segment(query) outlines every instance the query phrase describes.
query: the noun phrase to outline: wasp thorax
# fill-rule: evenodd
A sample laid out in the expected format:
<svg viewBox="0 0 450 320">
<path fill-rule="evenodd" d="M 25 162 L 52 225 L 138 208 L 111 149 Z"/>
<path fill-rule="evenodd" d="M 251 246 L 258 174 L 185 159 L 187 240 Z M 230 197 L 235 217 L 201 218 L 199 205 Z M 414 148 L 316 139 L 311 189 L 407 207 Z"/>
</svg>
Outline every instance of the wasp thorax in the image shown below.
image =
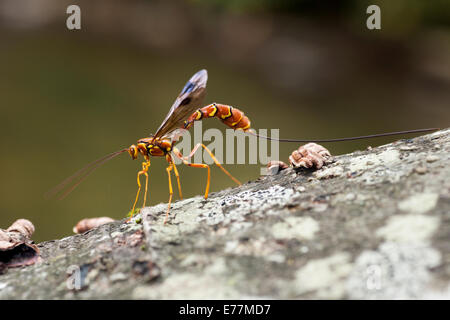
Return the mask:
<svg viewBox="0 0 450 320">
<path fill-rule="evenodd" d="M 148 154 L 147 145 L 148 144 L 140 142 L 142 143 L 138 143 L 137 146 L 138 151 L 142 154 L 140 155 L 147 156 Z"/>
<path fill-rule="evenodd" d="M 136 159 L 137 159 L 138 153 L 138 151 L 141 155 L 146 156 L 148 156 L 147 144 L 148 143 L 138 142 L 137 146 L 135 145 L 131 145 L 128 150 L 129 153 L 133 160 Z"/>
</svg>

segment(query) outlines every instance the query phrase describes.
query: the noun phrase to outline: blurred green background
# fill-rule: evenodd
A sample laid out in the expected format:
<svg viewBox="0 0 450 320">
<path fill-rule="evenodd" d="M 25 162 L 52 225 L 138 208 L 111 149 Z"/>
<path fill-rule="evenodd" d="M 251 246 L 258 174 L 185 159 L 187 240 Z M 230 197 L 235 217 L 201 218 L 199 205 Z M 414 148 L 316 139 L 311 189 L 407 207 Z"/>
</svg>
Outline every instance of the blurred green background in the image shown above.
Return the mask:
<svg viewBox="0 0 450 320">
<path fill-rule="evenodd" d="M 88 1 L 32 0 L 1 0 L 0 5 L 0 71 L 1 115 L 0 138 L 2 154 L 0 160 L 0 228 L 6 228 L 17 218 L 28 218 L 36 225 L 35 240 L 40 241 L 64 237 L 72 234 L 72 227 L 82 218 L 100 216 L 122 219 L 131 207 L 136 191 L 136 173 L 140 168 L 140 161 L 131 161 L 127 153 L 107 163 L 62 201 L 44 200 L 44 193 L 89 162 L 133 143 L 156 130 L 183 85 L 193 73 L 203 68 L 209 71 L 208 92 L 205 103 L 218 102 L 240 107 L 250 117 L 254 128 L 280 128 L 280 137 L 315 138 L 331 138 L 428 127 L 449 127 L 450 114 L 450 1 L 363 1 L 189 0 L 183 1 L 104 0 Z M 168 191 L 165 160 L 153 159 L 150 171 L 150 205 L 168 201 Z M 203 194 L 207 175 L 203 170 L 178 166 L 185 197 Z M 394 141 L 395 137 L 325 145 L 334 155 Z M 230 165 L 226 168 L 243 182 L 258 178 L 261 165 Z M 81 6 L 81 31 L 71 31 L 66 28 L 66 8 L 70 3 Z M 382 30 L 366 29 L 366 7 L 376 3 L 381 7 Z M 212 188 L 214 192 L 234 185 L 218 168 L 212 168 Z M 291 151 L 299 145 L 290 143 L 280 145 L 280 160 L 286 161 Z M 203 122 L 203 128 L 225 128 L 216 118 Z"/>
</svg>

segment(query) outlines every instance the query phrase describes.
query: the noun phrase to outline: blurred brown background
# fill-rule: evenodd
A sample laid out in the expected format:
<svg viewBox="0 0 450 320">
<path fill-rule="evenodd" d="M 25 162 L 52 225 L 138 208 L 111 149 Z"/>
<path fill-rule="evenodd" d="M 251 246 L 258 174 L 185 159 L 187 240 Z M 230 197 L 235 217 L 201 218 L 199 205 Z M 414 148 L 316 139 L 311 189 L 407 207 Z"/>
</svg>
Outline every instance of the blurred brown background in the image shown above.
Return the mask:
<svg viewBox="0 0 450 320">
<path fill-rule="evenodd" d="M 136 174 L 141 164 L 124 155 L 108 163 L 96 172 L 63 201 L 48 201 L 42 196 L 46 191 L 92 160 L 131 144 L 155 130 L 165 116 L 174 99 L 188 78 L 202 67 L 209 71 L 207 103 L 218 102 L 240 107 L 250 117 L 254 128 L 279 128 L 281 137 L 314 138 L 331 138 L 427 127 L 449 127 L 450 114 L 450 2 L 446 0 L 344 1 L 209 0 L 161 1 L 127 0 L 64 1 L 60 0 L 0 0 L 0 68 L 1 142 L 0 227 L 5 228 L 17 218 L 29 218 L 36 226 L 35 240 L 41 241 L 70 235 L 72 227 L 81 218 L 106 215 L 118 219 L 123 218 L 130 208 L 136 191 Z M 168 201 L 168 190 L 164 159 L 153 159 L 150 171 L 150 204 Z M 185 198 L 204 193 L 206 178 L 204 170 L 179 166 Z M 393 138 L 326 145 L 335 155 L 389 142 Z M 243 182 L 259 177 L 260 165 L 233 165 L 226 167 Z M 81 7 L 81 31 L 71 31 L 66 28 L 66 7 L 74 3 Z M 382 30 L 368 30 L 366 9 L 372 3 L 381 7 Z M 234 183 L 215 167 L 212 172 L 212 192 L 229 187 Z M 286 161 L 295 144 L 280 145 L 281 160 Z M 203 123 L 204 129 L 214 127 L 226 129 L 216 118 Z"/>
</svg>

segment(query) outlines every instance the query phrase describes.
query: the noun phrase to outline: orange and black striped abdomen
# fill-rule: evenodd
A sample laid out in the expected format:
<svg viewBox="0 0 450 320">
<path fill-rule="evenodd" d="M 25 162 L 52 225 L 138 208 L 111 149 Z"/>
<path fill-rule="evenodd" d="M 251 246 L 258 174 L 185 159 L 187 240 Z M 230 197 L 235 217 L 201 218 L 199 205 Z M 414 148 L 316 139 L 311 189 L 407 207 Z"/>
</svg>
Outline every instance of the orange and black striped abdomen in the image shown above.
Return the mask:
<svg viewBox="0 0 450 320">
<path fill-rule="evenodd" d="M 246 131 L 250 128 L 251 123 L 247 116 L 240 110 L 231 106 L 215 103 L 214 103 L 197 110 L 191 115 L 185 123 L 185 128 L 189 128 L 194 122 L 200 120 L 204 118 L 216 117 L 220 119 L 224 124 L 230 127 L 235 130 L 240 129 Z"/>
</svg>

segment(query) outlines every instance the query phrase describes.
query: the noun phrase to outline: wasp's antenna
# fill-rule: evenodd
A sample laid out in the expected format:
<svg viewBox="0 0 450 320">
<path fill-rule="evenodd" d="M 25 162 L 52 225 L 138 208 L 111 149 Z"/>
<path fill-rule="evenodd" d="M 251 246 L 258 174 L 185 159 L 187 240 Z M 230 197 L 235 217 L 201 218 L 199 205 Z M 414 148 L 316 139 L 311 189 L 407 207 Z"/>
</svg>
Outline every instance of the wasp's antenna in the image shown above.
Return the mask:
<svg viewBox="0 0 450 320">
<path fill-rule="evenodd" d="M 280 139 L 264 136 L 258 134 L 254 131 L 249 130 L 248 133 L 257 137 L 262 138 L 269 140 L 284 142 L 305 142 L 325 143 L 338 142 L 358 140 L 374 138 L 382 137 L 387 136 L 402 135 L 406 134 L 419 133 L 435 131 L 440 130 L 439 128 L 427 128 L 425 129 L 418 129 L 402 131 L 376 134 L 361 136 L 330 139 Z"/>
<path fill-rule="evenodd" d="M 60 192 L 68 185 L 76 181 L 78 181 L 74 185 L 62 194 L 58 199 L 62 199 L 66 196 L 72 191 L 83 181 L 94 171 L 106 162 L 110 160 L 120 154 L 127 151 L 129 149 L 124 149 L 109 154 L 90 163 L 81 169 L 76 172 L 72 175 L 53 188 L 44 195 L 47 199 L 51 198 Z"/>
</svg>

